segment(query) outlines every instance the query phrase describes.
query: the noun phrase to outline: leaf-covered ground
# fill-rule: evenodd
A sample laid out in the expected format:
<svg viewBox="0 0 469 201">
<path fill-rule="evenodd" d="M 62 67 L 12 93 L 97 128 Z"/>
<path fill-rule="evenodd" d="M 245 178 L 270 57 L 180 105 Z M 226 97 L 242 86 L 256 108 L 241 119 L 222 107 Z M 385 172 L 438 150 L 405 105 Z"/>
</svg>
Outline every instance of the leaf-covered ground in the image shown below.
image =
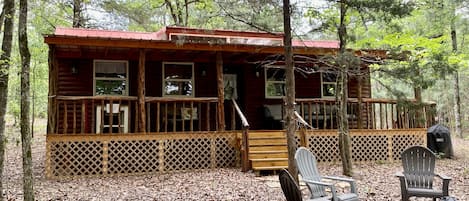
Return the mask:
<svg viewBox="0 0 469 201">
<path fill-rule="evenodd" d="M 36 199 L 41 200 L 166 200 L 267 200 L 285 200 L 275 175 L 256 177 L 254 173 L 243 173 L 235 168 L 227 169 L 204 170 L 181 173 L 168 173 L 143 176 L 110 177 L 98 178 L 88 178 L 62 181 L 48 180 L 44 177 L 45 139 L 42 134 L 34 137 L 33 149 Z M 355 176 L 361 200 L 400 200 L 400 190 L 398 179 L 394 177 L 395 172 L 402 170 L 399 162 L 393 163 L 362 163 L 354 165 Z M 437 160 L 437 171 L 452 177 L 453 179 L 450 183 L 450 194 L 463 201 L 469 199 L 469 141 L 453 137 L 456 158 Z M 4 192 L 8 200 L 22 200 L 22 189 L 21 146 L 15 138 L 11 138 L 8 143 L 3 180 L 4 184 Z M 323 175 L 341 175 L 341 164 L 320 164 L 319 169 Z M 306 197 L 308 192 L 303 185 L 303 193 Z"/>
</svg>

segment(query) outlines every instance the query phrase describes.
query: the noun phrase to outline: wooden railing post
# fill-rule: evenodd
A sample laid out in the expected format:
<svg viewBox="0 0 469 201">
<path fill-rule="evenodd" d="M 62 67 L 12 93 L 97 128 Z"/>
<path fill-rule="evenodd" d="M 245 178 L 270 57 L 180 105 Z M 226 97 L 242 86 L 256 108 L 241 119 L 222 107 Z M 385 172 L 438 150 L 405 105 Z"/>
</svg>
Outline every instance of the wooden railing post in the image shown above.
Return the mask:
<svg viewBox="0 0 469 201">
<path fill-rule="evenodd" d="M 248 133 L 248 128 L 246 127 L 243 128 L 242 137 L 242 144 L 241 148 L 242 162 L 242 172 L 247 172 L 250 168 L 248 154 L 249 154 L 249 150 Z"/>
<path fill-rule="evenodd" d="M 300 136 L 300 145 L 301 147 L 305 147 L 307 146 L 306 135 L 306 129 L 303 127 L 301 127 L 299 131 L 301 132 L 299 132 Z"/>
<path fill-rule="evenodd" d="M 249 152 L 249 141 L 248 134 L 249 124 L 246 118 L 239 107 L 234 99 L 232 99 L 232 103 L 240 118 L 242 125 L 242 130 L 243 130 L 242 134 L 241 153 L 241 159 L 242 171 L 245 172 L 249 170 L 250 169 L 249 158 L 248 156 Z"/>
</svg>

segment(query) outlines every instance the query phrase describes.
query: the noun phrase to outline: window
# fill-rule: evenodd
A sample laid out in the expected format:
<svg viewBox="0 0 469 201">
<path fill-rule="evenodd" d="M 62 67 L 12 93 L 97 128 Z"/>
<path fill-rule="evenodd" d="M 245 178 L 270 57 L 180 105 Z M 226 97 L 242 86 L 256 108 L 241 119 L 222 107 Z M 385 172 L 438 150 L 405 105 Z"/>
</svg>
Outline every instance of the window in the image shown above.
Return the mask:
<svg viewBox="0 0 469 201">
<path fill-rule="evenodd" d="M 105 95 L 128 96 L 128 61 L 104 60 L 94 60 L 94 95 Z"/>
<path fill-rule="evenodd" d="M 285 78 L 285 71 L 284 69 L 276 68 L 265 68 L 265 92 L 266 98 L 281 98 L 286 95 L 285 94 L 285 86 L 286 85 Z"/>
<path fill-rule="evenodd" d="M 321 73 L 322 95 L 322 97 L 335 97 L 336 93 L 336 88 L 337 74 L 332 72 L 324 72 L 326 73 Z"/>
<path fill-rule="evenodd" d="M 181 63 L 163 62 L 163 96 L 183 96 L 194 97 L 194 77 L 193 79 L 194 71 L 194 63 Z"/>
</svg>

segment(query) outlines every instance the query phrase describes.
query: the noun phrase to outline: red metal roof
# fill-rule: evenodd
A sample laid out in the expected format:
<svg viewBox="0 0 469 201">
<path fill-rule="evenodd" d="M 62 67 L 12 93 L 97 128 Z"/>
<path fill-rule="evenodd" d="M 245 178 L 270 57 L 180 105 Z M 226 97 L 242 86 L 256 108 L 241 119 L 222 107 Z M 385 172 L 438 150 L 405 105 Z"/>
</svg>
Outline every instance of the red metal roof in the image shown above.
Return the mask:
<svg viewBox="0 0 469 201">
<path fill-rule="evenodd" d="M 104 38 L 125 39 L 148 40 L 159 40 L 159 39 L 156 32 L 151 33 L 149 32 L 130 32 L 126 31 L 104 30 L 90 29 L 74 28 L 56 28 L 55 35 L 62 36 L 88 37 Z"/>
<path fill-rule="evenodd" d="M 329 40 L 330 41 L 324 40 L 325 41 L 320 40 L 312 41 L 305 40 L 307 41 L 301 40 L 293 40 L 292 43 L 293 46 L 298 47 L 310 47 L 329 48 L 339 48 L 339 41 L 335 41 Z"/>
<path fill-rule="evenodd" d="M 66 28 L 60 27 L 56 29 L 54 36 L 70 36 L 77 37 L 98 38 L 120 39 L 143 40 L 168 40 L 170 33 L 186 33 L 191 34 L 196 33 L 210 37 L 211 35 L 222 36 L 242 36 L 270 39 L 277 38 L 282 38 L 282 35 L 278 35 L 262 32 L 243 31 L 223 30 L 209 30 L 189 28 L 179 27 L 166 27 L 157 32 L 132 32 L 128 31 L 106 30 L 75 28 Z M 339 41 L 323 41 L 293 40 L 291 44 L 295 47 L 327 48 L 332 48 L 334 49 L 339 47 Z"/>
</svg>

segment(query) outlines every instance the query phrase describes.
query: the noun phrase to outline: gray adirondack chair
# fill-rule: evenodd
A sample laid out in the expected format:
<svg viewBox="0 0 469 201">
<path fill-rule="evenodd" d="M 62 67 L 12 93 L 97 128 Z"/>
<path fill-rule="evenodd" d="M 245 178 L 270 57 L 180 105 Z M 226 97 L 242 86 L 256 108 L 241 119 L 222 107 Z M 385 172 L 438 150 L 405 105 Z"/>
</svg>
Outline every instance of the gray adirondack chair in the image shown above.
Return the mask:
<svg viewBox="0 0 469 201">
<path fill-rule="evenodd" d="M 448 195 L 448 188 L 451 178 L 444 175 L 434 173 L 435 163 L 435 154 L 425 147 L 419 146 L 412 146 L 403 151 L 401 158 L 404 171 L 396 174 L 400 181 L 402 200 L 407 201 L 411 196 L 433 198 L 434 201 L 438 198 L 441 198 Z M 433 189 L 433 182 L 435 177 L 439 178 L 443 181 L 442 189 Z"/>
<path fill-rule="evenodd" d="M 295 160 L 298 167 L 298 171 L 307 185 L 311 193 L 311 199 L 317 199 L 317 198 L 335 201 L 358 201 L 358 195 L 356 191 L 355 182 L 353 179 L 331 176 L 321 176 L 317 168 L 316 164 L 317 164 L 315 156 L 307 149 L 305 147 L 301 147 L 296 150 L 295 156 Z M 327 179 L 335 181 L 346 182 L 350 184 L 350 193 L 338 194 L 334 184 L 330 183 L 323 182 L 323 179 Z M 329 188 L 332 195 L 330 197 L 326 192 L 326 188 Z"/>
<path fill-rule="evenodd" d="M 301 191 L 299 187 L 291 175 L 286 169 L 282 169 L 279 175 L 279 179 L 282 190 L 285 196 L 287 201 L 303 201 Z M 328 199 L 323 198 L 319 198 L 317 199 L 309 199 L 305 201 L 328 201 Z"/>
</svg>

